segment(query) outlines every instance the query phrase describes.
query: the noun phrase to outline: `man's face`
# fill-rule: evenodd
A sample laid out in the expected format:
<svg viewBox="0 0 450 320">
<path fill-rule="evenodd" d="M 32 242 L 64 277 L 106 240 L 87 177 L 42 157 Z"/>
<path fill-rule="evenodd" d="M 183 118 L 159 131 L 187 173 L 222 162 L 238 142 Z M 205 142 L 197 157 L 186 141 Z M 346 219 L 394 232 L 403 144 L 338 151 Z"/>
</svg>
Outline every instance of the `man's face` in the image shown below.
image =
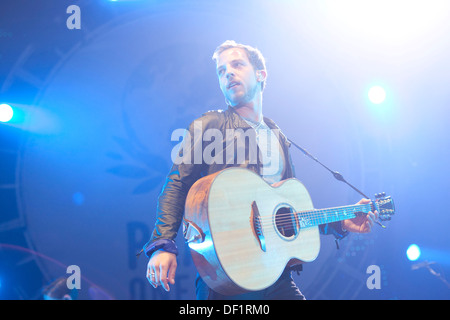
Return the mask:
<svg viewBox="0 0 450 320">
<path fill-rule="evenodd" d="M 238 106 L 251 101 L 260 90 L 260 85 L 257 79 L 255 70 L 250 62 L 244 49 L 236 48 L 231 48 L 222 52 L 217 59 L 216 69 L 219 81 L 220 87 L 227 101 L 233 106 Z"/>
</svg>

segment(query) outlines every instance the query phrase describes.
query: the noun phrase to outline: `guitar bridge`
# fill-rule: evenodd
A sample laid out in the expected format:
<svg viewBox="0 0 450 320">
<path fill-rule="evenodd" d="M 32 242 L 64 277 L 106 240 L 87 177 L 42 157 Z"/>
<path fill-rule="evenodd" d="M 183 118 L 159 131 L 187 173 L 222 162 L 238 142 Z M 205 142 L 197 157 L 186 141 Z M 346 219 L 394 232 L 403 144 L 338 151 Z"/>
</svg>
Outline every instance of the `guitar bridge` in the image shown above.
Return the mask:
<svg viewBox="0 0 450 320">
<path fill-rule="evenodd" d="M 265 238 L 263 234 L 261 221 L 261 217 L 259 213 L 259 210 L 255 201 L 253 201 L 251 205 L 251 218 L 250 216 L 251 225 L 253 233 L 258 241 L 259 244 L 262 251 L 266 252 Z"/>
</svg>

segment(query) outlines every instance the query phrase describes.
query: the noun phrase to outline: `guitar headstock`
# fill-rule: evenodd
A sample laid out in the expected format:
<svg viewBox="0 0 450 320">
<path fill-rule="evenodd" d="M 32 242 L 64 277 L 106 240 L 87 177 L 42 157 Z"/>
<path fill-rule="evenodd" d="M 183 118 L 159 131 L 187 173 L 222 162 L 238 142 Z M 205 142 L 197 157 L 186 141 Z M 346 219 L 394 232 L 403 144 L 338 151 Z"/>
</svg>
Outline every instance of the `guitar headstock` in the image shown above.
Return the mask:
<svg viewBox="0 0 450 320">
<path fill-rule="evenodd" d="M 374 207 L 374 209 L 378 211 L 380 220 L 383 221 L 391 220 L 391 216 L 395 214 L 395 208 L 393 200 L 390 196 L 385 196 L 387 195 L 383 192 L 375 195 L 375 202 L 373 203 Z"/>
</svg>

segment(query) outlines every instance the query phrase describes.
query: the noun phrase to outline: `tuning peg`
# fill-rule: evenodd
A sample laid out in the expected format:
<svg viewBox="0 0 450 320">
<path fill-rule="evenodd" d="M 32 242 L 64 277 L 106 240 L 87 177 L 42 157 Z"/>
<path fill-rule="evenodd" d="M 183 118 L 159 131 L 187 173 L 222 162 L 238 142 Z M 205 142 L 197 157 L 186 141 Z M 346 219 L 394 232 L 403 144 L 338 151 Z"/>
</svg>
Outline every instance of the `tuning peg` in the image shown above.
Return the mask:
<svg viewBox="0 0 450 320">
<path fill-rule="evenodd" d="M 386 196 L 386 193 L 384 192 L 380 193 L 379 193 L 375 195 L 376 199 L 378 199 L 382 198 Z"/>
</svg>

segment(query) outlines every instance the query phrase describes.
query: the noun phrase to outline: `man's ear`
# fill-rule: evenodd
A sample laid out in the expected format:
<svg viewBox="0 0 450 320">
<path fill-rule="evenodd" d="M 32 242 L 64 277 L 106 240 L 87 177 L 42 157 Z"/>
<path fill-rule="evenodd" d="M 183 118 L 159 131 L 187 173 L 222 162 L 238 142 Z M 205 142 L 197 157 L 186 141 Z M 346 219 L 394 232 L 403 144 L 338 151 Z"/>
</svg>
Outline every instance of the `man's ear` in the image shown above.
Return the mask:
<svg viewBox="0 0 450 320">
<path fill-rule="evenodd" d="M 259 70 L 256 72 L 257 78 L 257 80 L 260 82 L 262 82 L 266 80 L 267 74 L 265 70 Z"/>
</svg>

